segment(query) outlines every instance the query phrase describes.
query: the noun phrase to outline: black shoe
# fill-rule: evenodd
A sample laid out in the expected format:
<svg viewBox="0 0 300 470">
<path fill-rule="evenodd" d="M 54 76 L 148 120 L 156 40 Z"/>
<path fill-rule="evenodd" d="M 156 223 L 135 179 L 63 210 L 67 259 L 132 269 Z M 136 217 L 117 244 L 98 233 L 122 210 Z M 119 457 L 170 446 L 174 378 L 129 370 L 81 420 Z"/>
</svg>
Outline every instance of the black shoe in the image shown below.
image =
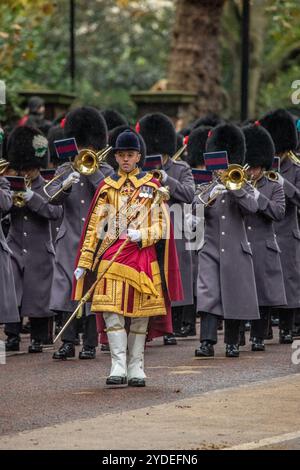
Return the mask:
<svg viewBox="0 0 300 470">
<path fill-rule="evenodd" d="M 298 325 L 294 327 L 293 332 L 292 331 L 293 338 L 299 337 L 300 335 L 300 325 L 299 327 Z"/>
<path fill-rule="evenodd" d="M 279 340 L 280 344 L 292 344 L 293 342 L 293 338 L 292 331 L 290 330 L 280 330 L 279 335 Z"/>
<path fill-rule="evenodd" d="M 253 352 L 261 351 L 265 351 L 265 347 L 264 340 L 260 338 L 255 338 L 255 336 L 252 340 L 252 346 L 251 348 Z"/>
<path fill-rule="evenodd" d="M 185 324 L 187 325 L 182 326 L 179 332 L 175 332 L 175 336 L 177 337 L 181 337 L 196 336 L 196 330 L 194 325 L 190 324 Z"/>
<path fill-rule="evenodd" d="M 20 344 L 20 339 L 18 336 L 14 336 L 12 337 L 8 337 L 5 344 L 5 351 L 8 352 L 15 351 L 19 351 L 20 349 L 19 342 Z"/>
<path fill-rule="evenodd" d="M 96 355 L 96 348 L 94 347 L 87 346 L 83 346 L 82 350 L 79 354 L 79 359 L 95 359 Z"/>
<path fill-rule="evenodd" d="M 61 330 L 62 329 L 62 325 L 60 324 L 56 324 L 55 327 L 55 336 L 57 336 Z"/>
<path fill-rule="evenodd" d="M 279 318 L 277 317 L 271 316 L 271 326 L 279 326 Z"/>
<path fill-rule="evenodd" d="M 239 345 L 237 344 L 226 344 L 226 357 L 233 358 L 239 357 Z"/>
<path fill-rule="evenodd" d="M 66 360 L 67 358 L 71 358 L 75 357 L 75 347 L 73 343 L 65 342 L 64 342 L 58 351 L 54 352 L 53 356 L 53 359 Z"/>
<path fill-rule="evenodd" d="M 38 340 L 33 339 L 32 338 L 31 343 L 28 348 L 28 352 L 31 353 L 41 353 L 43 352 L 43 348 L 42 343 Z"/>
<path fill-rule="evenodd" d="M 245 331 L 240 331 L 239 336 L 239 346 L 245 346 L 246 344 L 246 342 Z"/>
<path fill-rule="evenodd" d="M 213 344 L 212 344 L 208 341 L 203 341 L 199 344 L 201 345 L 195 350 L 195 356 L 198 357 L 213 357 L 214 355 L 214 349 Z"/>
<path fill-rule="evenodd" d="M 247 321 L 246 323 L 245 321 L 244 331 L 250 331 L 251 329 L 251 323 Z"/>
<path fill-rule="evenodd" d="M 145 387 L 146 383 L 144 378 L 133 378 L 128 381 L 128 386 L 135 387 Z"/>
<path fill-rule="evenodd" d="M 111 386 L 119 387 L 127 385 L 127 377 L 113 376 L 109 376 L 106 381 L 106 385 Z"/>
<path fill-rule="evenodd" d="M 110 347 L 108 343 L 106 344 L 101 344 L 101 346 L 100 350 L 103 352 L 110 352 Z"/>
<path fill-rule="evenodd" d="M 164 345 L 177 345 L 177 342 L 174 334 L 169 334 L 171 335 L 165 335 L 164 338 Z"/>
</svg>

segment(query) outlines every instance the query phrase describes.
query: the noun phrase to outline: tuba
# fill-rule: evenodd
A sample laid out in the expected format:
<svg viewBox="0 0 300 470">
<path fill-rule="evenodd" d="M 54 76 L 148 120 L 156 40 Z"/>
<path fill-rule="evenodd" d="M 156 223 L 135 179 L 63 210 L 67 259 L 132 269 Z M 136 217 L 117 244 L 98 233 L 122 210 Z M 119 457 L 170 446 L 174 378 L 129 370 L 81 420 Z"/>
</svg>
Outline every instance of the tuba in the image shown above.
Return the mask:
<svg viewBox="0 0 300 470">
<path fill-rule="evenodd" d="M 47 197 L 51 200 L 55 199 L 64 189 L 60 188 L 52 197 L 47 190 L 52 183 L 56 181 L 71 170 L 76 171 L 81 174 L 87 176 L 94 174 L 98 170 L 100 166 L 106 159 L 112 148 L 111 146 L 107 146 L 105 149 L 98 152 L 88 149 L 82 149 L 75 158 L 73 162 L 69 162 L 68 168 L 61 173 L 56 176 L 45 185 L 43 189 Z"/>
</svg>

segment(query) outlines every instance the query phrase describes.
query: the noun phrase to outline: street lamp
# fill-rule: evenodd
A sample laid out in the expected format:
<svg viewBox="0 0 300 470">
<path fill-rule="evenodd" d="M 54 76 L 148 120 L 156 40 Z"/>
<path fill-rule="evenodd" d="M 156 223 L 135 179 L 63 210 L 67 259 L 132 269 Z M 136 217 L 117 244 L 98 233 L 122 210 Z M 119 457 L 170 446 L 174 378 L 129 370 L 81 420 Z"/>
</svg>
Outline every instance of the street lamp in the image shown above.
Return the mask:
<svg viewBox="0 0 300 470">
<path fill-rule="evenodd" d="M 249 40 L 250 18 L 250 0 L 243 0 L 242 28 L 242 51 L 241 74 L 241 120 L 242 122 L 248 119 L 248 100 L 249 78 L 249 47 L 250 45 Z"/>
</svg>

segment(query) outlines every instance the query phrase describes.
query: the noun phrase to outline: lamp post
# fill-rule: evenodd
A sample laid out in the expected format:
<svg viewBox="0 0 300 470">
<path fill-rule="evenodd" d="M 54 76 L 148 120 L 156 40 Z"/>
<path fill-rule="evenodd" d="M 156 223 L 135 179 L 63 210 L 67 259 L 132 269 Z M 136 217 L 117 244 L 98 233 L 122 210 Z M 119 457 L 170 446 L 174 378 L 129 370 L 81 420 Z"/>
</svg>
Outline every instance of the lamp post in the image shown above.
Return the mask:
<svg viewBox="0 0 300 470">
<path fill-rule="evenodd" d="M 250 18 L 250 0 L 243 0 L 243 5 L 242 28 L 242 52 L 241 75 L 241 109 L 240 113 L 242 122 L 248 118 L 248 100 L 249 78 L 249 54 L 250 44 L 249 40 Z"/>
<path fill-rule="evenodd" d="M 75 89 L 75 70 L 76 66 L 75 61 L 75 0 L 70 0 L 70 65 L 70 75 L 71 91 L 73 92 Z"/>
</svg>

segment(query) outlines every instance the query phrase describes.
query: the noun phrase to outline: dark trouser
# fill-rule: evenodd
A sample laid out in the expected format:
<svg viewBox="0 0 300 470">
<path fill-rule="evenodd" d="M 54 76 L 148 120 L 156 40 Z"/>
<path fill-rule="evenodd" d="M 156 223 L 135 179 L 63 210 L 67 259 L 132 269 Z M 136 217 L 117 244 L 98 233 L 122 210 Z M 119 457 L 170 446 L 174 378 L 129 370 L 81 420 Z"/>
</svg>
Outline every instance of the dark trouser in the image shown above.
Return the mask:
<svg viewBox="0 0 300 470">
<path fill-rule="evenodd" d="M 48 342 L 49 336 L 49 325 L 52 323 L 48 321 L 51 319 L 47 317 L 45 318 L 39 318 L 29 317 L 30 319 L 31 331 L 30 329 L 31 340 L 39 341 L 43 343 Z M 21 329 L 21 322 L 16 322 L 14 323 L 9 323 L 5 324 L 5 328 L 4 331 L 8 338 L 19 337 Z"/>
<path fill-rule="evenodd" d="M 98 343 L 98 335 L 96 327 L 96 314 L 85 315 L 84 313 L 83 317 L 83 346 L 92 347 L 97 347 Z M 62 342 L 69 342 L 75 344 L 76 340 L 77 332 L 77 323 L 75 319 L 73 320 L 65 331 L 62 337 Z M 64 313 L 64 324 L 70 317 L 72 313 Z"/>
<path fill-rule="evenodd" d="M 195 303 L 193 304 L 184 306 L 183 309 L 183 322 L 182 320 L 183 325 L 190 325 L 194 327 L 195 327 L 196 323 L 196 307 Z"/>
<path fill-rule="evenodd" d="M 173 331 L 175 333 L 180 332 L 181 326 L 182 328 L 183 310 L 183 306 L 173 306 L 171 310 L 172 311 L 172 315 Z"/>
<path fill-rule="evenodd" d="M 300 325 L 300 309 L 296 309 L 295 312 L 295 325 L 298 326 Z"/>
<path fill-rule="evenodd" d="M 282 330 L 287 330 L 291 331 L 293 329 L 295 316 L 295 310 L 293 309 L 280 308 L 276 310 L 279 314 L 279 329 Z"/>
<path fill-rule="evenodd" d="M 200 329 L 200 342 L 207 341 L 208 341 L 212 344 L 216 344 L 217 342 L 217 335 L 218 321 L 219 317 L 215 315 L 205 312 L 201 312 Z"/>
<path fill-rule="evenodd" d="M 270 307 L 259 307 L 260 315 L 261 318 L 259 320 L 255 320 L 251 321 L 251 335 L 250 333 L 251 338 L 256 338 L 262 340 L 268 335 L 270 324 L 271 317 L 270 316 Z"/>
<path fill-rule="evenodd" d="M 240 338 L 240 332 L 241 320 L 225 319 L 225 328 L 224 339 L 224 343 L 229 344 L 239 344 Z"/>
</svg>

